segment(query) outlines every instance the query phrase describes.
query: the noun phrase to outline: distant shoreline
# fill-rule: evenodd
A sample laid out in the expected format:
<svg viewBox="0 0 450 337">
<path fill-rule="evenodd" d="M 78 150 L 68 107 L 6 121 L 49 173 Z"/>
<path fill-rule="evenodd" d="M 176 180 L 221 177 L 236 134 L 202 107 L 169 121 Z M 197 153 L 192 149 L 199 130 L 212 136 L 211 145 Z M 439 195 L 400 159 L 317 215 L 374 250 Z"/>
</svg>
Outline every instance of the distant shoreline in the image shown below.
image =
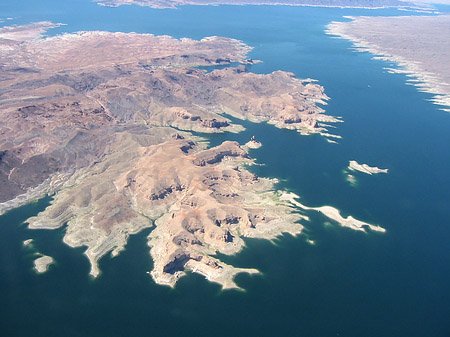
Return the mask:
<svg viewBox="0 0 450 337">
<path fill-rule="evenodd" d="M 401 29 L 396 26 L 401 24 L 398 19 L 414 20 L 415 17 L 418 20 L 429 20 L 433 18 L 443 19 L 450 21 L 450 16 L 431 16 L 423 17 L 409 16 L 407 17 L 393 17 L 389 18 L 385 17 L 376 18 L 368 17 L 348 17 L 354 21 L 346 22 L 332 22 L 327 27 L 326 33 L 344 39 L 350 40 L 353 44 L 354 49 L 360 52 L 368 52 L 374 55 L 374 59 L 382 60 L 392 62 L 397 64 L 399 68 L 384 68 L 391 73 L 402 73 L 409 77 L 407 84 L 414 85 L 421 92 L 432 94 L 433 98 L 430 101 L 434 104 L 439 105 L 441 110 L 450 112 L 450 83 L 447 78 L 449 73 L 444 64 L 447 56 L 438 51 L 430 50 L 420 51 L 415 54 L 408 54 L 400 43 L 397 48 L 388 47 L 386 43 L 394 33 L 392 27 L 395 27 L 400 33 Z M 415 40 L 421 39 L 427 47 L 441 45 L 430 38 L 430 33 L 425 37 L 419 34 L 411 33 Z M 383 40 L 367 27 L 375 27 L 375 22 L 377 25 L 374 29 L 380 29 L 375 33 L 381 35 L 382 29 L 391 34 Z M 403 29 L 410 29 L 412 26 L 404 25 Z M 437 60 L 432 57 L 436 54 L 441 58 Z M 430 65 L 440 70 L 430 70 Z M 417 22 L 419 28 L 422 22 Z M 376 38 L 380 39 L 376 42 L 373 42 Z M 413 46 L 407 50 L 414 50 Z M 409 44 L 405 39 L 404 44 Z M 383 22 L 385 26 L 381 26 Z M 435 30 L 439 30 L 438 26 Z"/>
<path fill-rule="evenodd" d="M 287 0 L 283 1 L 258 0 L 254 2 L 250 0 L 234 1 L 235 0 L 212 1 L 190 0 L 177 0 L 173 1 L 165 0 L 94 0 L 98 5 L 108 7 L 118 7 L 122 5 L 135 5 L 155 8 L 160 9 L 175 9 L 181 6 L 191 5 L 192 6 L 209 6 L 230 5 L 235 6 L 256 5 L 279 6 L 313 7 L 332 8 L 345 8 L 368 9 L 399 8 L 405 7 L 421 9 L 428 8 L 415 3 L 401 0 L 397 1 L 386 0 L 376 1 L 373 6 L 368 6 L 365 4 L 358 5 L 358 0 L 353 1 L 354 5 L 334 4 L 329 1 L 318 1 L 318 4 L 308 3 L 313 1 L 304 1 L 304 3 L 295 2 L 291 2 Z"/>
</svg>

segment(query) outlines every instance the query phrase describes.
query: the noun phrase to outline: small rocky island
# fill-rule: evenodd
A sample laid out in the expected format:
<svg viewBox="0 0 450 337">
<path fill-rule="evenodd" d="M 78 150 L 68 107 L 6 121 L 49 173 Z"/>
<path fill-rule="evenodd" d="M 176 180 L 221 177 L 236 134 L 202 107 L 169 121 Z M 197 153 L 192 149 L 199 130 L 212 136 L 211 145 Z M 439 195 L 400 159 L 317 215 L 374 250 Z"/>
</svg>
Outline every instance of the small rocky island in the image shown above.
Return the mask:
<svg viewBox="0 0 450 337">
<path fill-rule="evenodd" d="M 47 272 L 48 269 L 50 265 L 51 265 L 55 262 L 54 261 L 52 257 L 40 254 L 39 253 L 40 256 L 34 260 L 34 269 L 37 273 L 41 274 Z"/>
<path fill-rule="evenodd" d="M 262 145 L 262 143 L 256 140 L 254 136 L 253 135 L 249 142 L 246 143 L 245 146 L 250 149 L 257 149 L 261 147 Z"/>
<path fill-rule="evenodd" d="M 388 169 L 383 169 L 376 167 L 372 167 L 366 164 L 360 164 L 356 161 L 352 160 L 350 161 L 349 162 L 348 169 L 352 171 L 358 171 L 369 175 L 383 173 L 388 173 Z"/>
<path fill-rule="evenodd" d="M 236 268 L 221 261 L 215 254 L 234 254 L 244 247 L 243 237 L 272 239 L 284 233 L 297 234 L 303 230 L 299 220 L 306 218 L 296 211 L 295 204 L 276 193 L 273 180 L 261 178 L 249 172 L 244 166 L 252 162 L 245 147 L 235 142 L 226 142 L 210 149 L 203 139 L 190 133 L 240 132 L 243 127 L 230 121 L 224 114 L 257 122 L 266 121 L 278 127 L 296 130 L 304 134 L 318 133 L 327 136 L 326 124 L 341 121 L 325 114 L 317 104 L 325 104 L 327 98 L 322 87 L 309 80 L 299 80 L 291 73 L 279 71 L 265 75 L 246 72 L 247 53 L 252 49 L 238 40 L 210 36 L 199 41 L 136 33 L 82 32 L 43 38 L 45 31 L 59 25 L 48 22 L 41 22 L 30 25 L 0 28 L 0 183 L 0 213 L 50 193 L 54 195 L 50 207 L 27 221 L 32 229 L 55 229 L 67 224 L 64 242 L 73 247 L 84 246 L 91 265 L 91 276 L 99 275 L 98 260 L 110 252 L 114 257 L 123 250 L 129 237 L 145 228 L 155 227 L 147 239 L 154 265 L 151 275 L 157 283 L 173 286 L 187 271 L 197 272 L 227 288 L 237 288 L 233 277 L 240 272 L 257 273 L 254 269 Z M 50 257 L 42 256 L 34 262 L 37 272 L 45 271 L 52 261 Z M 209 72 L 201 70 L 198 66 L 230 65 L 237 62 L 242 65 Z"/>
</svg>

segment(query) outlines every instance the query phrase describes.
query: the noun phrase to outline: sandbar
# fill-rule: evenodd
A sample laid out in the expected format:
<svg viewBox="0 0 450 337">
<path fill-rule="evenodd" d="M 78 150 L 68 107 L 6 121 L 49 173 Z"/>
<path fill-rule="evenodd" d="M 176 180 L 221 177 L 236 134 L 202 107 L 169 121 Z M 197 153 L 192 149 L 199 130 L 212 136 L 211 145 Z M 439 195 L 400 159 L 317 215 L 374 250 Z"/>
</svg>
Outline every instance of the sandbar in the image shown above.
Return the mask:
<svg viewBox="0 0 450 337">
<path fill-rule="evenodd" d="M 345 217 L 347 218 L 342 217 L 339 210 L 331 206 L 310 207 L 306 206 L 296 200 L 301 197 L 293 193 L 283 193 L 281 199 L 288 201 L 294 205 L 304 210 L 314 210 L 319 212 L 330 219 L 335 221 L 341 226 L 350 228 L 354 230 L 366 232 L 366 227 L 373 231 L 380 232 L 386 232 L 386 230 L 380 226 L 371 224 L 358 220 L 351 216 Z"/>
</svg>

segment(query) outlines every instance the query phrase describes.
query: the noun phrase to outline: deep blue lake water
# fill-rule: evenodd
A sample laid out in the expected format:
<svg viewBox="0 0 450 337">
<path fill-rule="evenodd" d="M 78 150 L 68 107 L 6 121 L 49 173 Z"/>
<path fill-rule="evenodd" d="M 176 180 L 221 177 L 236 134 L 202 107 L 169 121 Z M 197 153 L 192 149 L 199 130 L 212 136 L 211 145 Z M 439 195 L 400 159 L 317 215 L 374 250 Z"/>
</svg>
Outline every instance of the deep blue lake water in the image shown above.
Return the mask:
<svg viewBox="0 0 450 337">
<path fill-rule="evenodd" d="M 0 216 L 0 336 L 355 336 L 414 336 L 449 337 L 450 332 L 450 115 L 427 101 L 431 97 L 406 84 L 405 75 L 387 73 L 383 68 L 391 64 L 371 59 L 371 54 L 352 52 L 350 42 L 324 35 L 325 25 L 334 20 L 344 20 L 343 15 L 406 15 L 395 10 L 364 10 L 323 8 L 252 6 L 186 7 L 176 10 L 157 10 L 135 6 L 104 8 L 88 1 L 29 0 L 0 2 L 0 18 L 13 17 L 0 25 L 21 24 L 46 20 L 68 24 L 50 31 L 48 35 L 84 30 L 132 31 L 194 38 L 215 35 L 237 38 L 254 47 L 250 57 L 264 61 L 248 69 L 260 73 L 282 70 L 294 72 L 298 77 L 317 79 L 331 99 L 326 107 L 327 113 L 344 118 L 332 131 L 344 137 L 336 144 L 330 144 L 319 136 L 304 136 L 263 123 L 239 122 L 248 129 L 243 133 L 208 136 L 212 145 L 230 138 L 244 143 L 254 134 L 264 145 L 250 154 L 262 165 L 251 168 L 261 176 L 281 179 L 278 187 L 297 193 L 305 204 L 313 206 L 331 205 L 357 218 L 387 228 L 386 234 L 357 232 L 328 223 L 321 215 L 312 214 L 304 235 L 295 238 L 287 235 L 273 242 L 248 239 L 246 249 L 236 256 L 223 258 L 237 266 L 257 268 L 263 273 L 256 276 L 240 275 L 236 279 L 245 292 L 225 291 L 198 275 L 187 275 L 172 289 L 156 285 L 146 273 L 153 267 L 146 244 L 147 231 L 131 237 L 125 251 L 115 258 L 106 257 L 99 263 L 103 273 L 95 281 L 88 276 L 89 266 L 82 249 L 72 249 L 61 242 L 65 231 L 30 231 L 23 222 L 49 204 L 49 197 Z M 389 169 L 389 174 L 371 176 L 355 173 L 359 184 L 350 187 L 342 171 L 353 160 Z M 57 263 L 45 274 L 37 275 L 32 271 L 33 249 L 22 247 L 22 241 L 34 237 L 36 250 L 54 257 Z M 314 246 L 306 242 L 307 238 L 316 241 Z"/>
</svg>

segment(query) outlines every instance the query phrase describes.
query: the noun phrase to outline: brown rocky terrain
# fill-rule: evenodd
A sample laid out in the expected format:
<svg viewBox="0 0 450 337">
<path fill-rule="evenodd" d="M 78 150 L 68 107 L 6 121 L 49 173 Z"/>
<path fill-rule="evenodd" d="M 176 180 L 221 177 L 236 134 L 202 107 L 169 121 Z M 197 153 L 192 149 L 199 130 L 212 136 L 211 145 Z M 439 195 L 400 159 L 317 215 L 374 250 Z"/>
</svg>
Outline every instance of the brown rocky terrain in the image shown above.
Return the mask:
<svg viewBox="0 0 450 337">
<path fill-rule="evenodd" d="M 6 211 L 49 193 L 54 193 L 54 200 L 46 210 L 29 220 L 30 228 L 56 228 L 67 225 L 64 241 L 71 246 L 84 246 L 92 266 L 91 275 L 98 275 L 97 261 L 107 253 L 117 255 L 124 247 L 130 235 L 157 224 L 148 239 L 155 265 L 151 274 L 157 283 L 173 285 L 189 269 L 227 287 L 236 287 L 233 278 L 236 273 L 257 271 L 231 267 L 213 256 L 217 252 L 228 254 L 237 253 L 244 245 L 242 237 L 273 238 L 285 232 L 296 234 L 303 228 L 298 222 L 302 216 L 294 212 L 293 205 L 275 193 L 273 181 L 256 177 L 242 166 L 251 163 L 246 150 L 237 143 L 227 142 L 209 150 L 203 140 L 188 132 L 239 132 L 243 127 L 232 123 L 224 113 L 243 119 L 273 123 L 278 127 L 294 129 L 304 133 L 326 133 L 324 122 L 337 122 L 335 118 L 324 115 L 318 104 L 328 99 L 319 85 L 295 78 L 293 74 L 282 72 L 260 75 L 247 72 L 244 65 L 253 63 L 245 58 L 250 48 L 237 40 L 217 37 L 205 38 L 199 41 L 136 33 L 82 32 L 51 37 L 42 36 L 47 29 L 57 26 L 47 21 L 26 26 L 0 28 L 0 212 Z M 242 66 L 206 72 L 195 67 L 230 64 L 238 61 Z"/>
<path fill-rule="evenodd" d="M 307 132 L 323 132 L 322 121 L 332 122 L 337 120 L 322 114 L 322 110 L 314 104 L 327 98 L 320 86 L 310 83 L 305 84 L 289 73 L 277 72 L 267 75 L 258 75 L 246 72 L 244 68 L 230 68 L 207 73 L 191 66 L 225 64 L 238 61 L 246 63 L 245 56 L 250 48 L 235 40 L 213 37 L 197 41 L 186 39 L 178 40 L 165 36 L 96 32 L 69 34 L 44 39 L 40 37 L 42 31 L 55 25 L 45 22 L 28 26 L 0 29 L 1 72 L 0 93 L 0 154 L 1 160 L 0 177 L 3 187 L 0 196 L 0 202 L 5 202 L 37 186 L 56 173 L 70 173 L 95 161 L 104 153 L 105 147 L 115 130 L 133 125 L 158 126 L 171 126 L 179 129 L 206 132 L 240 131 L 243 127 L 231 124 L 221 113 L 226 112 L 232 115 L 253 120 L 267 120 L 281 127 L 292 128 Z"/>
<path fill-rule="evenodd" d="M 97 260 L 112 250 L 114 256 L 123 249 L 129 235 L 152 226 L 152 220 L 156 219 L 156 227 L 148 239 L 155 265 L 151 274 L 157 283 L 174 285 L 186 268 L 202 273 L 209 279 L 220 283 L 225 287 L 235 287 L 233 280 L 234 275 L 245 270 L 234 268 L 211 256 L 218 252 L 229 254 L 238 252 L 244 245 L 241 236 L 274 238 L 284 232 L 295 234 L 300 233 L 302 225 L 294 223 L 302 217 L 293 213 L 289 205 L 278 200 L 273 191 L 273 182 L 256 176 L 242 168 L 242 164 L 250 162 L 245 151 L 236 143 L 226 142 L 216 148 L 206 149 L 202 145 L 174 133 L 173 138 L 161 144 L 147 146 L 142 144 L 143 136 L 139 142 L 127 133 L 120 136 L 120 140 L 114 143 L 111 155 L 103 162 L 79 172 L 70 179 L 66 188 L 57 194 L 51 206 L 30 221 L 31 228 L 58 228 L 67 222 L 68 228 L 64 241 L 72 246 L 88 246 L 86 253 L 91 262 L 93 276 L 98 276 Z"/>
</svg>

